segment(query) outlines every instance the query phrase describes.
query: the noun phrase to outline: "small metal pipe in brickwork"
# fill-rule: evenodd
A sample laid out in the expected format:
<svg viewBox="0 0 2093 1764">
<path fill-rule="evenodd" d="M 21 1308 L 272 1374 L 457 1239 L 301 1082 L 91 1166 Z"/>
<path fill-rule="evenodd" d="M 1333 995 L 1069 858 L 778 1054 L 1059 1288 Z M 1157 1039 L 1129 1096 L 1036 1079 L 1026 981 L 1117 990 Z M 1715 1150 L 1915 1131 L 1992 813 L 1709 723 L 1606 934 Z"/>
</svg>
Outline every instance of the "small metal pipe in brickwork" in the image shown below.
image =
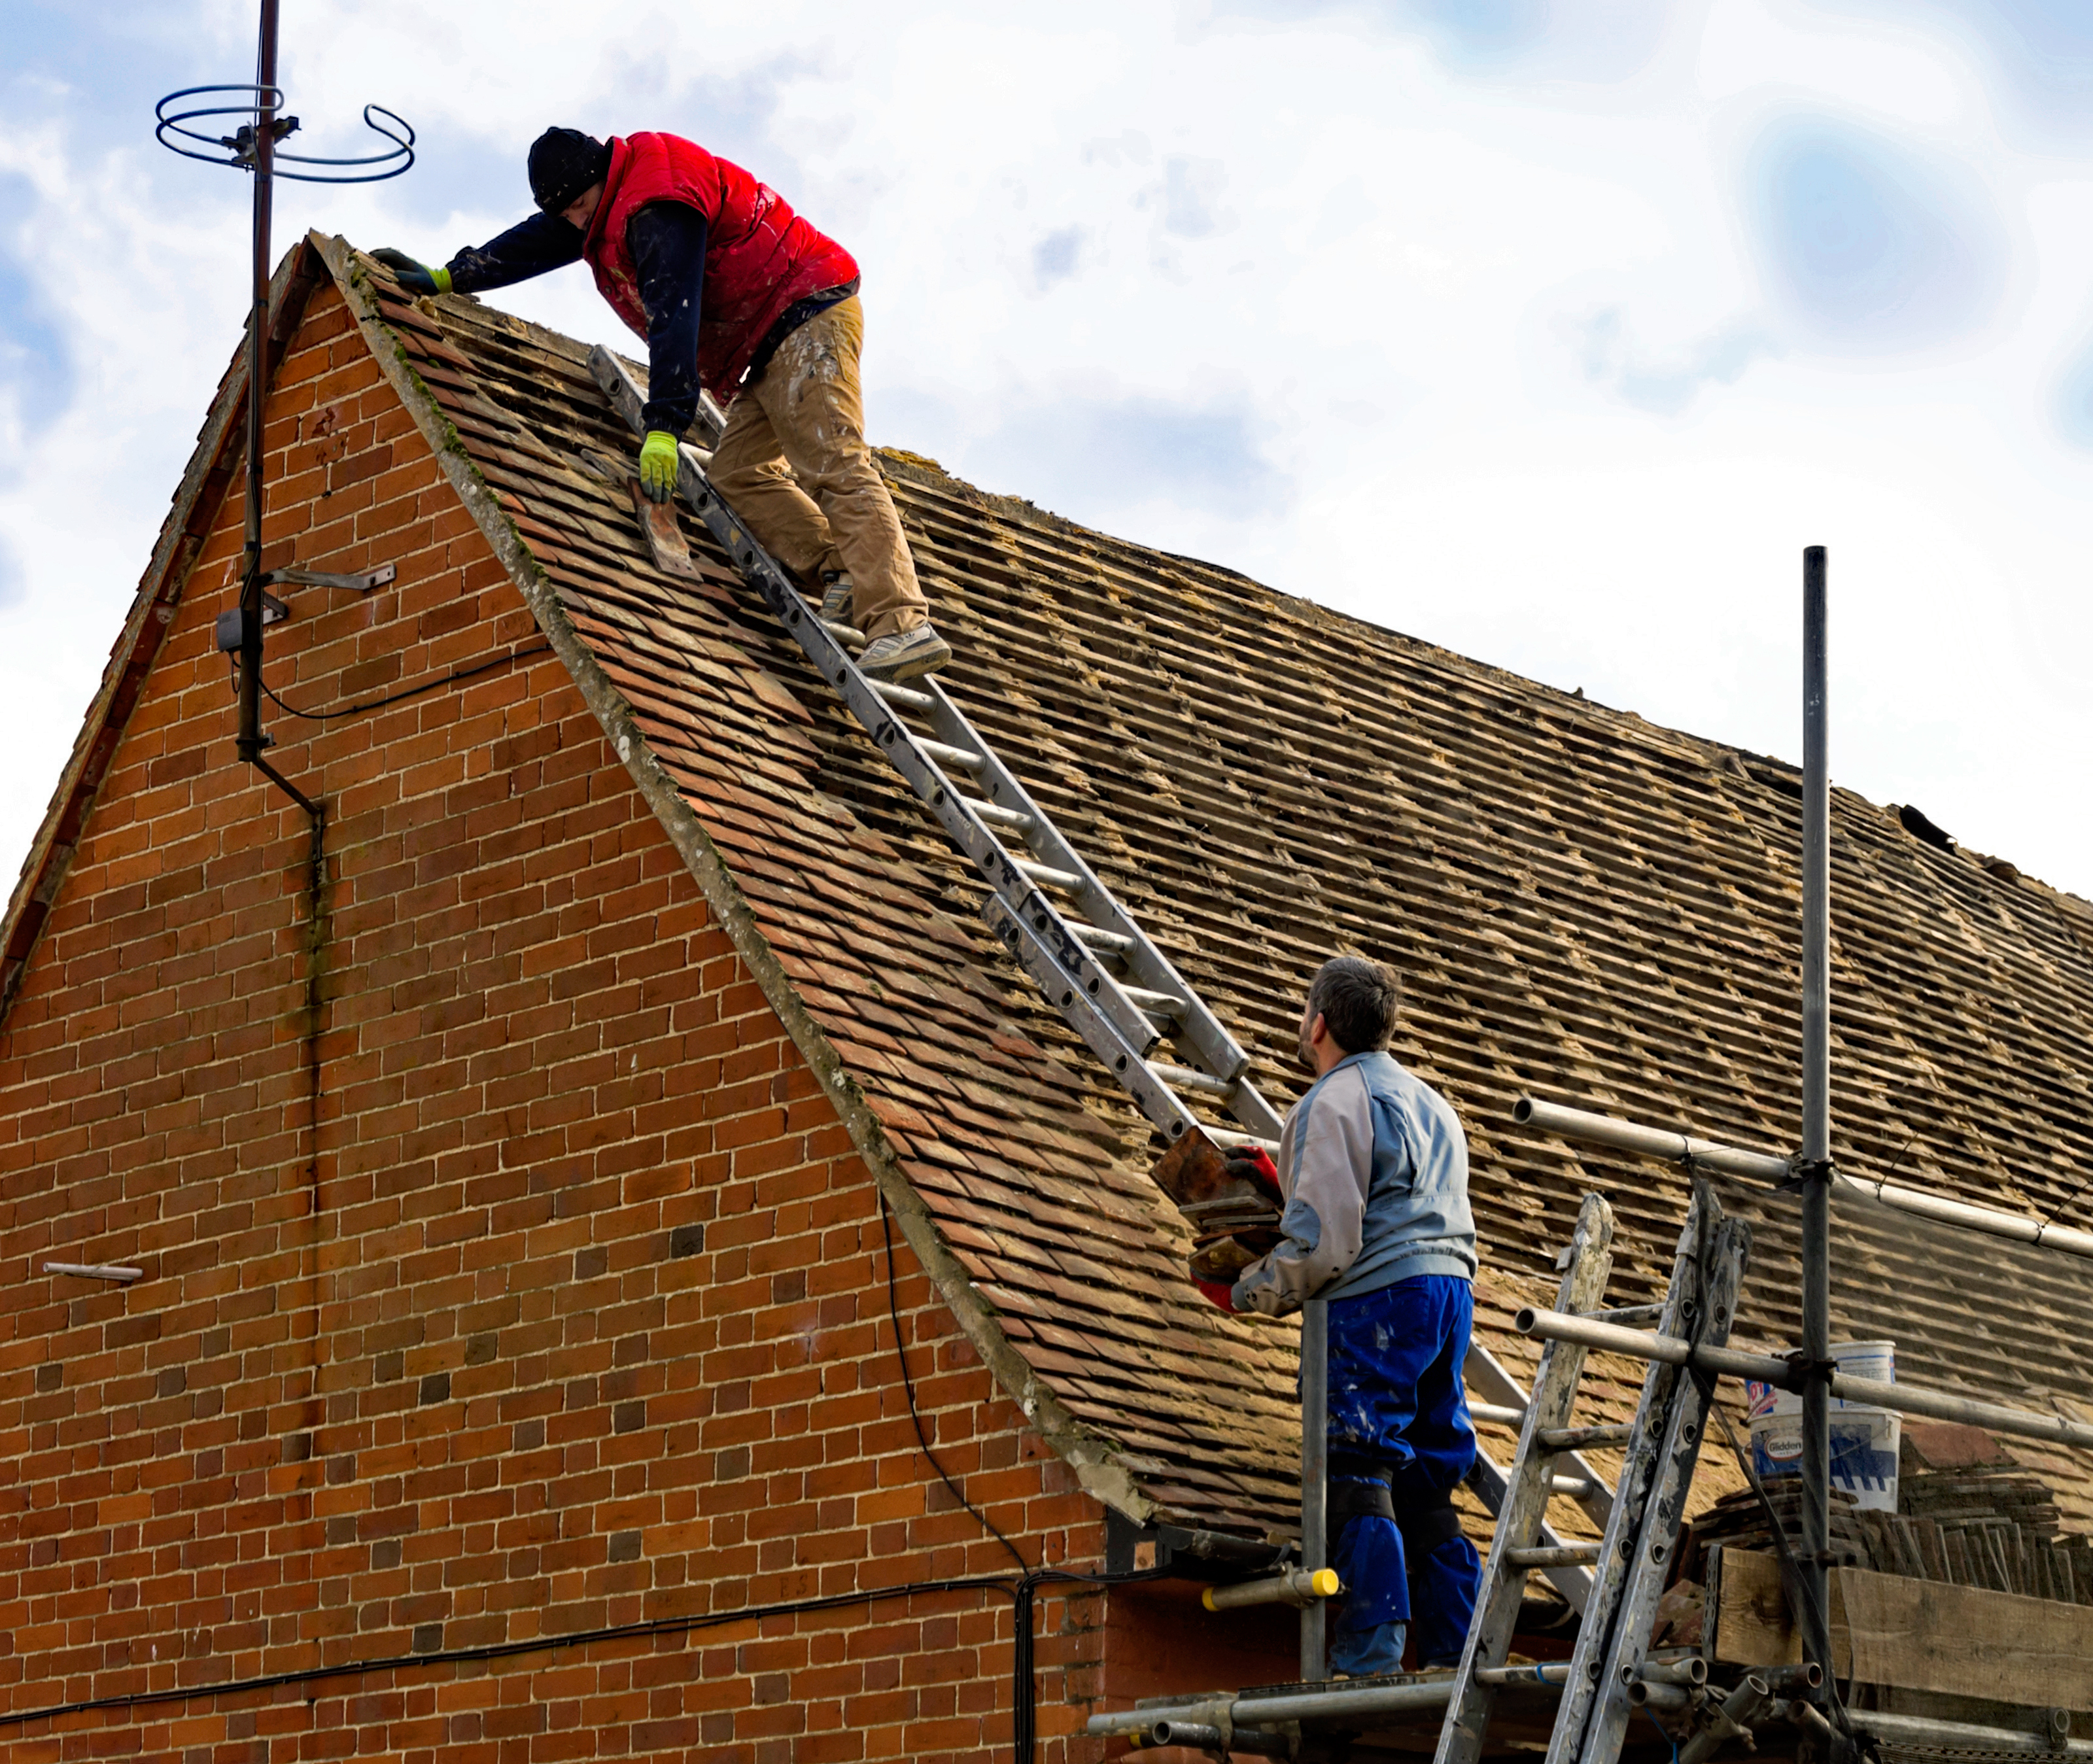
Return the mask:
<svg viewBox="0 0 2093 1764">
<path fill-rule="evenodd" d="M 1328 1300 L 1311 1298 L 1303 1307 L 1300 1341 L 1302 1414 L 1302 1567 L 1311 1575 L 1328 1567 L 1327 1528 L 1328 1460 Z M 1300 1621 L 1300 1673 L 1304 1682 L 1320 1680 L 1326 1676 L 1327 1607 L 1317 1599 L 1303 1605 Z"/>
</svg>

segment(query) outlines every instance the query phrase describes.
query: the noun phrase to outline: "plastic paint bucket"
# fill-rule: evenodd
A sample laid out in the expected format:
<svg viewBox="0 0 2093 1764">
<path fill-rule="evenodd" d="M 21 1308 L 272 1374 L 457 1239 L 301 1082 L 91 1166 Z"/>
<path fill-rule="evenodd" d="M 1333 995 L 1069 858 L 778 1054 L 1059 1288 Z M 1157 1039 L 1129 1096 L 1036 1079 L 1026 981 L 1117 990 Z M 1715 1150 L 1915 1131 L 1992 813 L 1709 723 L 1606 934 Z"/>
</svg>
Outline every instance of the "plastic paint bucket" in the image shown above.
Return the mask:
<svg viewBox="0 0 2093 1764">
<path fill-rule="evenodd" d="M 1861 1510 L 1896 1511 L 1901 1417 L 1892 1412 L 1852 1406 L 1833 1412 L 1830 1425 L 1831 1484 L 1852 1494 Z M 1767 1414 L 1751 1423 L 1751 1448 L 1754 1468 L 1762 1480 L 1800 1475 L 1801 1435 L 1800 1414 Z"/>
</svg>

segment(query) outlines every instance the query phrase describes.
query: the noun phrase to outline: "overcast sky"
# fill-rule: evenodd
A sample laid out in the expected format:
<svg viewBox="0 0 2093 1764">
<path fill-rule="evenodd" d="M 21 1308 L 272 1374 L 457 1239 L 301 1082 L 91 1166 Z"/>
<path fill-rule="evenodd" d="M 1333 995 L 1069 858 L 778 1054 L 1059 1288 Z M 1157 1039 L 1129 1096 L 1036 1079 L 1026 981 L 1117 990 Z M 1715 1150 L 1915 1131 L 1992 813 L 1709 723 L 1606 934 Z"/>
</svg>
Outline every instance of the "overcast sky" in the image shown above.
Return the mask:
<svg viewBox="0 0 2093 1764">
<path fill-rule="evenodd" d="M 422 160 L 404 180 L 363 190 L 280 189 L 278 250 L 311 224 L 440 260 L 525 213 L 524 149 L 544 125 L 680 132 L 749 167 L 862 261 L 872 437 L 1120 535 L 1229 565 L 1282 588 L 1694 733 L 1797 758 L 1800 549 L 1831 548 L 1835 780 L 1883 802 L 1913 803 L 1960 839 L 2062 887 L 2093 895 L 2093 633 L 2086 492 L 2093 474 L 2093 11 L 2087 0 L 1187 0 L 1185 4 L 634 4 L 285 0 L 283 80 L 307 151 L 361 150 L 358 106 L 375 99 L 420 129 Z M 252 76 L 254 7 L 7 0 L 0 171 L 0 865 L 11 878 L 57 778 L 242 320 L 248 211 L 244 176 L 175 158 L 151 141 L 151 102 L 168 88 Z M 496 298 L 581 337 L 632 345 L 578 267 Z"/>
</svg>

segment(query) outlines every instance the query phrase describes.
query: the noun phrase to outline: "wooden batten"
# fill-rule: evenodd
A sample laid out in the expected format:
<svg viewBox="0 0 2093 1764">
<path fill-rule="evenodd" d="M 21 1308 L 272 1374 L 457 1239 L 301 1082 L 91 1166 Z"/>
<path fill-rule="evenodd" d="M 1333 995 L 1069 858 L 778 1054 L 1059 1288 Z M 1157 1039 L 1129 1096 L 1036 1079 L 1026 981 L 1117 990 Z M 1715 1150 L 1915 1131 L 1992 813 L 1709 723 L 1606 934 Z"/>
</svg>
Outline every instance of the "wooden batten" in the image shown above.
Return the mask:
<svg viewBox="0 0 2093 1764">
<path fill-rule="evenodd" d="M 1844 1567 L 1831 1572 L 1831 1624 L 1835 1668 L 1841 1680 L 2036 1706 L 2093 1710 L 2093 1607 Z M 1715 1663 L 1755 1667 L 1795 1663 L 1801 1653 L 1774 1556 L 1727 1548 L 1720 1552 L 1709 1646 Z"/>
</svg>

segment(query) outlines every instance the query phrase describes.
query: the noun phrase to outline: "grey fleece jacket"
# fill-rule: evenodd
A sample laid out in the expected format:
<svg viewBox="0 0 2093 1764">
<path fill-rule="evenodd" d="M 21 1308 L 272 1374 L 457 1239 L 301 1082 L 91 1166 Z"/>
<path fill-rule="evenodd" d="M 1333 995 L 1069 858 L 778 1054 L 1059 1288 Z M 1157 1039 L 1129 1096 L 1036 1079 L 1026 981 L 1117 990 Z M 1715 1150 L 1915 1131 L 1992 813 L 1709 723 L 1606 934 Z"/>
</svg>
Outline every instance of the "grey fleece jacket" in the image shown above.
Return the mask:
<svg viewBox="0 0 2093 1764">
<path fill-rule="evenodd" d="M 1278 1162 L 1285 1205 L 1280 1220 L 1283 1241 L 1240 1276 L 1233 1291 L 1235 1307 L 1276 1315 L 1296 1310 L 1306 1298 L 1355 1297 L 1421 1274 L 1443 1274 L 1472 1280 L 1477 1269 L 1476 1234 L 1468 1201 L 1466 1137 L 1450 1104 L 1384 1051 L 1349 1055 L 1311 1088 L 1286 1118 Z"/>
</svg>

